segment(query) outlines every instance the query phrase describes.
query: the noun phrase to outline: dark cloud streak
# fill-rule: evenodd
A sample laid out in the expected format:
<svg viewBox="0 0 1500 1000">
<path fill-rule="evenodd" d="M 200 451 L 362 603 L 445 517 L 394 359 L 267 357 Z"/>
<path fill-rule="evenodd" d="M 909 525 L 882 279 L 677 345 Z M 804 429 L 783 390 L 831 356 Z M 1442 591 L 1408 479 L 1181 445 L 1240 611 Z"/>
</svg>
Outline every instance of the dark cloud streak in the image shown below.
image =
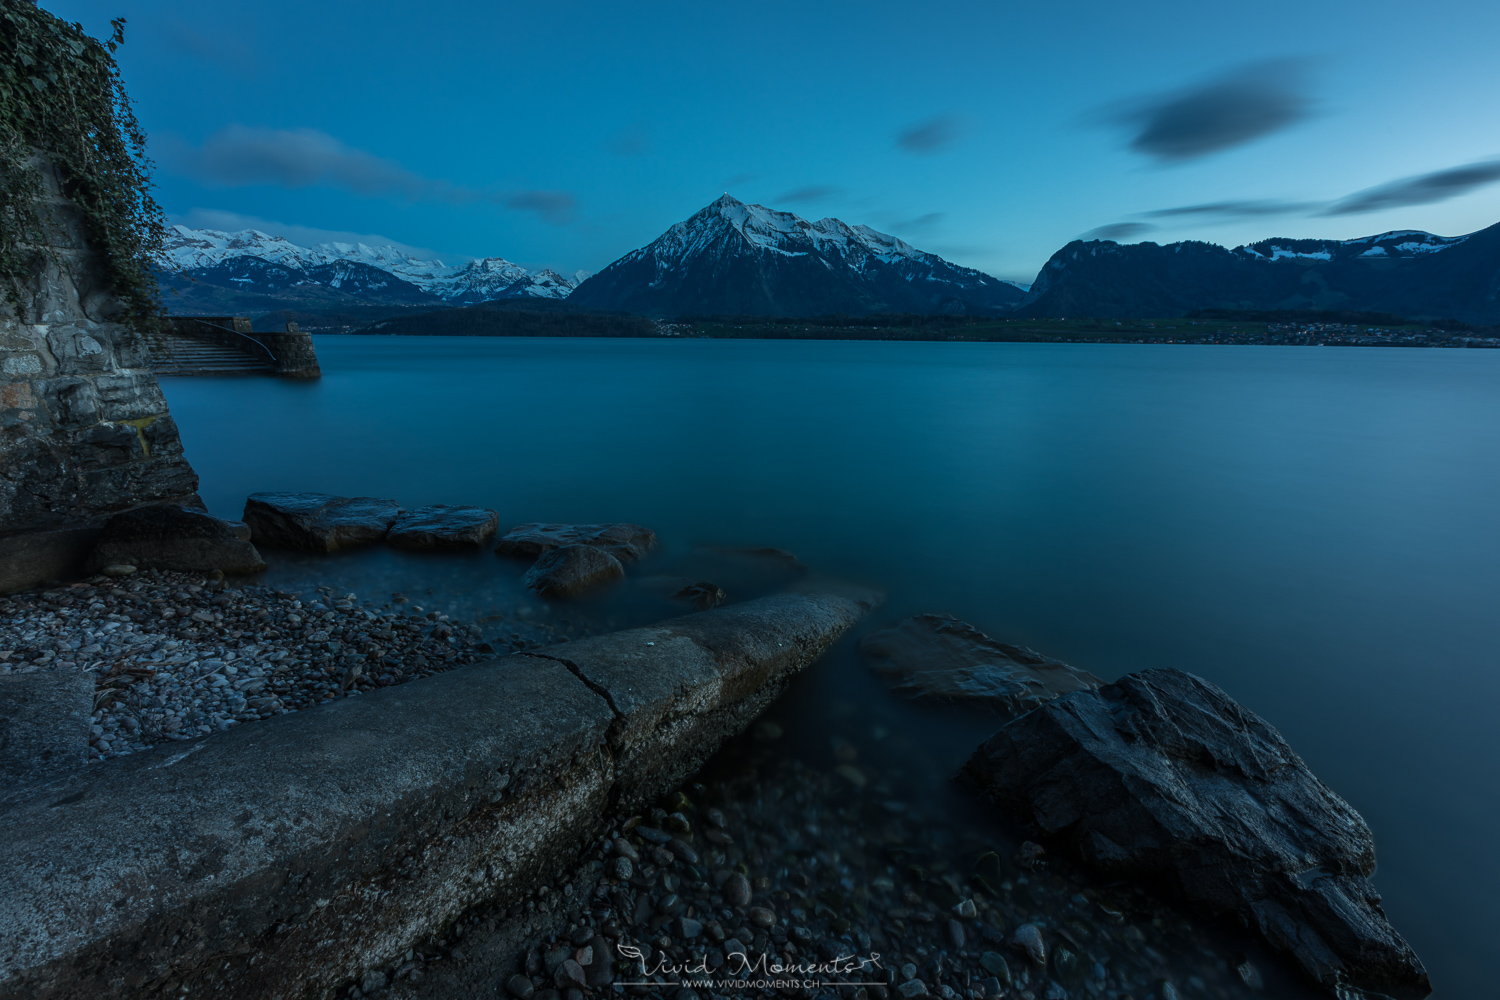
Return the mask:
<svg viewBox="0 0 1500 1000">
<path fill-rule="evenodd" d="M 1290 202 L 1263 200 L 1245 201 L 1227 201 L 1162 209 L 1141 213 L 1147 218 L 1197 217 L 1210 217 L 1223 219 L 1248 218 L 1298 214 L 1320 208 L 1321 202 Z"/>
<path fill-rule="evenodd" d="M 950 116 L 940 116 L 912 126 L 899 133 L 896 138 L 897 147 L 907 152 L 921 154 L 929 154 L 937 152 L 953 144 L 962 134 L 961 122 Z"/>
<path fill-rule="evenodd" d="M 1136 131 L 1128 146 L 1163 163 L 1184 162 L 1245 144 L 1294 125 L 1311 115 L 1311 101 L 1306 94 L 1308 61 L 1300 59 L 1285 59 L 1249 65 L 1194 87 L 1117 104 L 1098 113 L 1104 122 L 1129 126 Z"/>
<path fill-rule="evenodd" d="M 823 201 L 839 193 L 839 189 L 833 186 L 821 185 L 812 185 L 785 193 L 775 200 L 779 203 L 805 203 Z"/>
<path fill-rule="evenodd" d="M 1500 181 L 1500 160 L 1491 160 L 1447 169 L 1396 181 L 1358 192 L 1330 205 L 1320 215 L 1331 216 L 1368 213 L 1393 208 L 1436 203 L 1466 194 L 1481 187 Z"/>
<path fill-rule="evenodd" d="M 1101 240 L 1122 241 L 1154 230 L 1158 227 L 1147 223 L 1133 222 L 1123 222 L 1101 226 L 1082 234 L 1079 238 L 1085 240 Z"/>
</svg>

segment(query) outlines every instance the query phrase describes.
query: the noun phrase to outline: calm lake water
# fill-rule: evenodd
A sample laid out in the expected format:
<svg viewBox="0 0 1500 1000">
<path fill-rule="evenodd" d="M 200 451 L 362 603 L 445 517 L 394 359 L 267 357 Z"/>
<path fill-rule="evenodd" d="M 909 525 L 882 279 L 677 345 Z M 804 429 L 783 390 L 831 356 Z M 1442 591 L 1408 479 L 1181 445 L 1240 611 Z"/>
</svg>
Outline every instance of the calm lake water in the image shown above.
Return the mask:
<svg viewBox="0 0 1500 1000">
<path fill-rule="evenodd" d="M 629 520 L 655 528 L 668 555 L 702 543 L 786 547 L 820 572 L 877 584 L 890 596 L 879 623 L 920 611 L 951 612 L 1006 642 L 1025 644 L 1106 677 L 1167 665 L 1206 676 L 1278 727 L 1318 775 L 1363 813 L 1376 835 L 1386 910 L 1427 964 L 1439 997 L 1494 996 L 1500 911 L 1500 746 L 1496 725 L 1500 694 L 1500 351 L 1242 347 L 322 337 L 316 342 L 325 376 L 311 385 L 256 378 L 162 380 L 207 502 L 216 514 L 237 517 L 250 491 L 303 490 L 392 497 L 407 505 L 468 502 L 498 509 L 502 522 Z M 454 593 L 496 574 L 513 590 L 519 571 L 486 554 L 446 567 L 383 553 L 324 563 L 340 584 L 417 590 L 448 573 Z M 889 697 L 848 667 L 793 690 L 803 717 L 840 692 L 861 704 Z M 947 736 L 939 756 L 956 764 L 984 736 L 971 725 Z"/>
</svg>

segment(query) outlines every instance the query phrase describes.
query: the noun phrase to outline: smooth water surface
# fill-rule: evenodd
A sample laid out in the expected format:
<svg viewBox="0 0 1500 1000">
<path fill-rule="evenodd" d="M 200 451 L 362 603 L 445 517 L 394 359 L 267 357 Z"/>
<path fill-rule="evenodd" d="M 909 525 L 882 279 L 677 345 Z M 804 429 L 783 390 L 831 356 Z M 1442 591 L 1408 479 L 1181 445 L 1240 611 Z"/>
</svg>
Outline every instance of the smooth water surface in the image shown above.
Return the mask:
<svg viewBox="0 0 1500 1000">
<path fill-rule="evenodd" d="M 1500 638 L 1500 352 L 1256 347 L 319 337 L 323 379 L 310 385 L 262 378 L 162 380 L 210 509 L 237 518 L 247 492 L 291 489 L 393 497 L 406 505 L 471 502 L 499 509 L 502 523 L 632 520 L 655 528 L 669 551 L 703 543 L 783 546 L 820 571 L 877 584 L 890 594 L 881 621 L 924 610 L 953 613 L 1005 641 L 1031 646 L 1111 679 L 1131 670 L 1169 665 L 1204 675 L 1280 728 L 1317 774 L 1361 811 L 1376 833 L 1386 910 L 1428 965 L 1439 997 L 1488 996 L 1494 988 L 1500 869 L 1492 843 L 1500 818 L 1500 749 L 1496 745 Z M 792 698 L 828 697 L 828 683 L 799 686 Z"/>
</svg>

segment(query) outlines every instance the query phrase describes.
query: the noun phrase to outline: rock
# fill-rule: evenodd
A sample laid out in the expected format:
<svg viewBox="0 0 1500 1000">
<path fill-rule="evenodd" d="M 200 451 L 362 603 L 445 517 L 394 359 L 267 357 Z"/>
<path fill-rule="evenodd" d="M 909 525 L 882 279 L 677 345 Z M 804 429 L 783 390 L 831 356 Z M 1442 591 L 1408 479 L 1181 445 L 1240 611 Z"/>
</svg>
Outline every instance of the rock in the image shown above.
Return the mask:
<svg viewBox="0 0 1500 1000">
<path fill-rule="evenodd" d="M 966 936 L 964 927 L 962 923 L 955 919 L 949 919 L 947 923 L 950 942 L 955 950 L 962 950 L 966 941 Z"/>
<path fill-rule="evenodd" d="M 94 676 L 81 670 L 57 668 L 0 675 L 0 786 L 7 789 L 57 775 L 86 764 L 95 689 Z"/>
<path fill-rule="evenodd" d="M 592 988 L 599 989 L 613 984 L 614 976 L 613 957 L 615 953 L 608 940 L 603 935 L 597 935 L 592 938 L 590 946 L 593 952 L 592 962 L 586 967 L 587 985 Z"/>
<path fill-rule="evenodd" d="M 525 975 L 518 974 L 513 976 L 507 981 L 506 988 L 510 995 L 520 1000 L 530 1000 L 535 991 L 534 983 Z"/>
<path fill-rule="evenodd" d="M 118 563 L 104 566 L 99 572 L 103 575 L 108 577 L 119 578 L 127 577 L 132 575 L 139 570 L 135 565 Z"/>
<path fill-rule="evenodd" d="M 726 592 L 713 583 L 700 581 L 684 587 L 672 594 L 673 599 L 684 601 L 690 603 L 700 610 L 707 610 L 719 606 L 724 603 L 727 598 Z"/>
<path fill-rule="evenodd" d="M 403 511 L 390 528 L 385 540 L 390 545 L 402 548 L 430 550 L 467 550 L 481 548 L 496 532 L 498 525 L 498 515 L 496 511 L 474 506 L 450 505 L 431 505 Z"/>
<path fill-rule="evenodd" d="M 118 514 L 108 521 L 96 542 L 87 564 L 91 571 L 124 566 L 192 572 L 207 572 L 217 569 L 227 574 L 247 574 L 265 569 L 265 562 L 249 540 L 247 526 L 174 505 L 145 506 Z"/>
<path fill-rule="evenodd" d="M 1106 878 L 1132 877 L 1162 884 L 1211 914 L 1235 914 L 1277 948 L 1290 952 L 1311 976 L 1332 989 L 1340 982 L 1398 999 L 1427 997 L 1431 985 L 1417 956 L 1388 922 L 1369 878 L 1375 867 L 1373 836 L 1357 812 L 1313 775 L 1275 729 L 1210 683 L 1179 670 L 1157 669 L 1130 675 L 1097 691 L 1075 691 L 1007 723 L 965 764 L 965 771 L 991 799 L 1029 819 Z"/>
<path fill-rule="evenodd" d="M 394 500 L 366 497 L 349 498 L 320 493 L 280 493 L 262 492 L 248 496 L 243 516 L 252 533 L 252 540 L 258 544 L 323 552 L 331 552 L 383 540 L 401 512 Z"/>
<path fill-rule="evenodd" d="M 565 545 L 544 554 L 526 573 L 524 583 L 543 597 L 571 597 L 619 579 L 625 575 L 625 569 L 614 556 L 591 545 Z"/>
<path fill-rule="evenodd" d="M 1000 643 L 970 625 L 946 615 L 922 614 L 906 619 L 893 628 L 871 632 L 861 639 L 858 647 L 874 671 L 897 682 L 892 690 L 914 700 L 959 703 L 985 708 L 1009 717 L 1022 714 L 1063 694 L 1074 691 L 1095 689 L 1104 683 L 1099 677 L 1023 647 Z"/>
<path fill-rule="evenodd" d="M 702 933 L 703 927 L 702 923 L 695 919 L 684 916 L 679 919 L 679 927 L 682 938 L 690 940 L 696 938 Z"/>
<path fill-rule="evenodd" d="M 360 982 L 360 990 L 367 995 L 385 988 L 387 984 L 387 976 L 382 972 L 373 970 L 365 973 Z"/>
<path fill-rule="evenodd" d="M 1041 966 L 1046 964 L 1046 947 L 1039 928 L 1034 923 L 1024 923 L 1016 928 L 1012 938 L 1012 944 L 1024 951 L 1035 964 Z"/>
<path fill-rule="evenodd" d="M 776 917 L 773 911 L 764 907 L 751 907 L 747 915 L 752 925 L 770 929 L 776 922 Z"/>
<path fill-rule="evenodd" d="M 927 988 L 925 984 L 922 980 L 913 978 L 906 981 L 897 986 L 897 991 L 903 998 L 913 998 L 927 995 Z"/>
<path fill-rule="evenodd" d="M 495 550 L 497 554 L 515 556 L 539 556 L 564 546 L 587 545 L 605 551 L 621 562 L 628 562 L 642 558 L 656 546 L 656 536 L 651 530 L 638 525 L 623 523 L 580 525 L 535 523 L 516 526 L 500 539 Z"/>
<path fill-rule="evenodd" d="M 634 873 L 633 863 L 628 857 L 618 856 L 613 861 L 611 868 L 611 873 L 613 877 L 622 881 L 630 879 Z"/>
<path fill-rule="evenodd" d="M 1007 961 L 999 952 L 987 951 L 980 956 L 980 962 L 982 967 L 996 977 L 997 983 L 1009 986 L 1012 981 L 1012 977 Z"/>
<path fill-rule="evenodd" d="M 736 873 L 727 880 L 724 886 L 724 897 L 733 907 L 747 907 L 751 901 L 752 896 L 750 882 L 744 875 Z"/>
</svg>

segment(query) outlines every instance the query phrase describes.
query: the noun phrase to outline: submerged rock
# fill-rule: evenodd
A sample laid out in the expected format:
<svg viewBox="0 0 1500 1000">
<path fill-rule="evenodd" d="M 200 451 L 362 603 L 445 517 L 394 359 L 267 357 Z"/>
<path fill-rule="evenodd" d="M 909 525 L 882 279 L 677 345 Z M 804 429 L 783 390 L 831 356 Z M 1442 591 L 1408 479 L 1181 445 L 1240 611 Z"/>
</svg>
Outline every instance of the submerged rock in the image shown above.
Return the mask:
<svg viewBox="0 0 1500 1000">
<path fill-rule="evenodd" d="M 495 534 L 498 526 L 498 515 L 495 511 L 475 506 L 453 505 L 431 505 L 403 511 L 392 525 L 386 539 L 387 544 L 401 548 L 435 550 L 459 550 L 480 548 Z"/>
<path fill-rule="evenodd" d="M 1134 877 L 1165 886 L 1214 914 L 1234 913 L 1277 948 L 1290 952 L 1310 975 L 1330 989 L 1346 984 L 1394 998 L 1424 998 L 1431 990 L 1421 962 L 1387 920 L 1369 878 L 1375 867 L 1373 836 L 1359 814 L 1312 773 L 1275 729 L 1215 686 L 1181 670 L 1159 669 L 1129 675 L 1096 691 L 1076 691 L 1006 723 L 965 765 L 965 771 L 991 799 L 1029 819 L 1106 878 Z"/>
<path fill-rule="evenodd" d="M 892 690 L 914 700 L 965 703 L 1011 716 L 1025 713 L 1067 692 L 1096 689 L 1104 683 L 1101 678 L 1029 649 L 998 642 L 971 625 L 946 615 L 922 614 L 906 619 L 893 628 L 871 632 L 860 640 L 859 647 L 871 668 L 883 676 L 898 680 Z"/>
<path fill-rule="evenodd" d="M 88 566 L 92 571 L 113 570 L 113 575 L 127 575 L 122 567 L 149 568 L 188 572 L 208 572 L 219 570 L 227 574 L 253 573 L 265 569 L 265 563 L 250 540 L 250 530 L 245 524 L 219 519 L 205 513 L 172 504 L 139 508 L 117 514 L 107 522 L 91 553 Z"/>
<path fill-rule="evenodd" d="M 672 594 L 674 599 L 688 602 L 700 610 L 708 610 L 722 605 L 727 600 L 727 595 L 723 589 L 710 582 L 701 581 L 684 587 Z"/>
<path fill-rule="evenodd" d="M 558 598 L 571 597 L 623 577 L 624 571 L 620 561 L 608 552 L 590 545 L 574 544 L 553 549 L 543 554 L 525 575 L 524 582 L 527 587 L 544 596 Z"/>
<path fill-rule="evenodd" d="M 284 493 L 262 492 L 248 496 L 243 518 L 251 529 L 253 541 L 259 544 L 324 552 L 330 552 L 383 540 L 400 513 L 400 507 L 391 499 L 364 497 L 350 498 L 318 493 Z"/>
<path fill-rule="evenodd" d="M 653 531 L 638 525 L 626 523 L 583 525 L 533 523 L 518 526 L 505 534 L 497 544 L 495 552 L 500 555 L 538 556 L 563 546 L 588 545 L 605 551 L 621 562 L 641 559 L 656 546 L 656 537 Z"/>
</svg>

